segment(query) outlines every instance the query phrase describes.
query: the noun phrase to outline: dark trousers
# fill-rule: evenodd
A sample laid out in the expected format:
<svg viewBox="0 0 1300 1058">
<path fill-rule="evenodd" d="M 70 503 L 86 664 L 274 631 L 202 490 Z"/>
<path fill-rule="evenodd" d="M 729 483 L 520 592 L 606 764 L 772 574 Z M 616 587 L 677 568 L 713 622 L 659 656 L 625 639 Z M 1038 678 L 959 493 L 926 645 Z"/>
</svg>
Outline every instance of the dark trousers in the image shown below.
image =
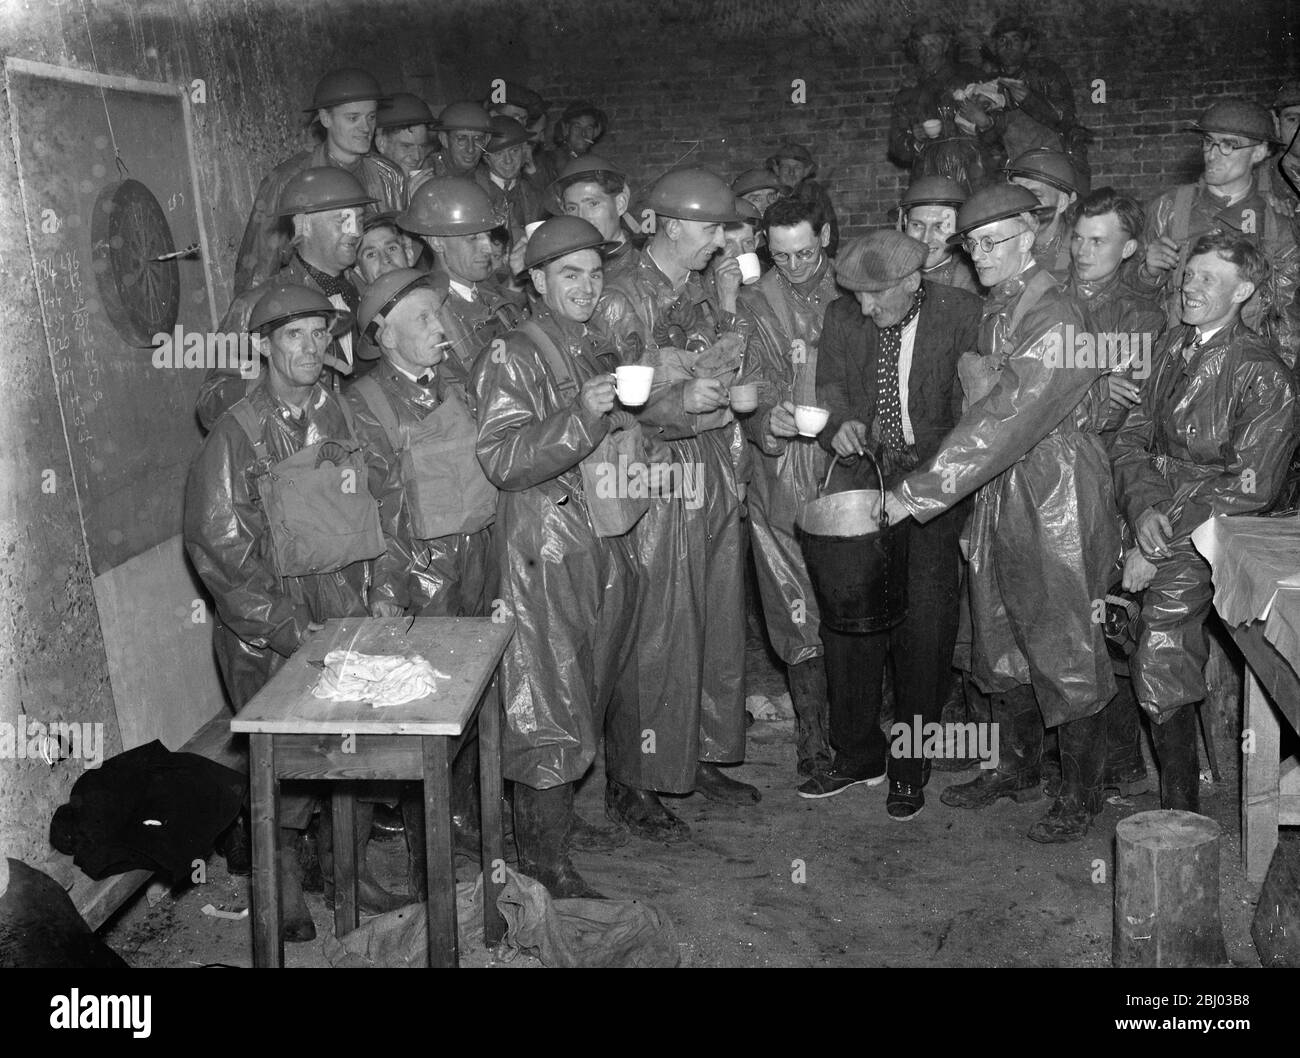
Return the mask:
<svg viewBox="0 0 1300 1058">
<path fill-rule="evenodd" d="M 1151 727 L 1161 786 L 1161 808 L 1199 812 L 1199 757 L 1197 739 L 1197 704 L 1190 704 L 1179 707 Z"/>
<path fill-rule="evenodd" d="M 964 510 L 951 511 L 925 524 L 910 523 L 907 617 L 891 630 L 864 635 L 845 635 L 822 626 L 830 710 L 830 735 L 838 769 L 878 776 L 886 766 L 891 780 L 920 786 L 923 760 L 909 755 L 893 758 L 879 722 L 884 665 L 893 661 L 896 721 L 912 725 L 919 714 L 922 724 L 938 721 L 950 686 L 953 652 L 958 626 L 958 591 L 960 576 L 958 540 Z"/>
</svg>

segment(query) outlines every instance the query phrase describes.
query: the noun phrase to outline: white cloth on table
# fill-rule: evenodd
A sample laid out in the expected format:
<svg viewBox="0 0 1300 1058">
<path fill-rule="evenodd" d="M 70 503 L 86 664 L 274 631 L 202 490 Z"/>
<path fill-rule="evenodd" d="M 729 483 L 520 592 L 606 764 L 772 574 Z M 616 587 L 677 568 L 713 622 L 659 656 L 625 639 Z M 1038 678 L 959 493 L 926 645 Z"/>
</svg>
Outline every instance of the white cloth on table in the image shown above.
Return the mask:
<svg viewBox="0 0 1300 1058">
<path fill-rule="evenodd" d="M 324 657 L 324 669 L 313 690 L 314 697 L 336 701 L 367 701 L 374 707 L 395 706 L 437 694 L 437 679 L 451 679 L 448 675 L 437 670 L 421 655 L 371 655 L 345 650 L 333 650 Z"/>
</svg>

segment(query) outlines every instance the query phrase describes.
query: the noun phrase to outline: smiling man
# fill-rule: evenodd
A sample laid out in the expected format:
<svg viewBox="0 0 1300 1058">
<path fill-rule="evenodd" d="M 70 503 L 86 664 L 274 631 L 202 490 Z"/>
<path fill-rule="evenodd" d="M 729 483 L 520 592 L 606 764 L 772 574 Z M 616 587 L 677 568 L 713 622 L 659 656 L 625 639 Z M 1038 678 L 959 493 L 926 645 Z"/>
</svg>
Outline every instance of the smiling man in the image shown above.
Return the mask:
<svg viewBox="0 0 1300 1058">
<path fill-rule="evenodd" d="M 411 93 L 396 93 L 380 106 L 377 116 L 375 136 L 375 145 L 378 152 L 398 166 L 409 176 L 420 167 L 430 148 L 434 118 L 427 104 L 419 97 Z"/>
<path fill-rule="evenodd" d="M 522 178 L 521 172 L 529 133 L 520 123 L 508 117 L 493 117 L 491 121 L 493 131 L 485 146 L 483 161 L 474 173 L 474 179 L 488 194 L 494 210 L 508 228 L 514 241 L 522 239 L 525 226 L 544 217 L 540 196 L 531 183 Z"/>
<path fill-rule="evenodd" d="M 293 244 L 278 212 L 283 191 L 290 180 L 305 169 L 327 166 L 336 167 L 356 178 L 378 210 L 398 210 L 406 204 L 406 175 L 400 167 L 371 149 L 379 105 L 385 98 L 375 78 L 362 69 L 340 69 L 327 74 L 317 83 L 308 112 L 314 114 L 312 129 L 320 141 L 316 147 L 297 153 L 274 168 L 262 181 L 238 251 L 233 288 L 235 295 L 268 280 L 289 262 Z"/>
<path fill-rule="evenodd" d="M 567 164 L 588 154 L 604 135 L 608 128 L 608 118 L 603 110 L 591 102 L 581 100 L 568 105 L 553 129 L 553 146 L 534 153 L 534 185 L 544 191 L 557 179 Z"/>
<path fill-rule="evenodd" d="M 1191 543 L 1190 533 L 1210 516 L 1247 514 L 1267 508 L 1280 486 L 1297 439 L 1293 375 L 1264 340 L 1242 324 L 1241 310 L 1268 276 L 1269 263 L 1251 239 L 1220 233 L 1199 237 L 1190 248 L 1180 284 L 1181 322 L 1158 343 L 1154 373 L 1143 389 L 1141 403 L 1131 410 L 1114 444 L 1114 473 L 1119 505 L 1139 545 L 1127 557 L 1123 586 L 1143 593 L 1132 679 L 1139 703 L 1149 713 L 1161 776 L 1161 808 L 1200 811 L 1195 706 L 1205 698 L 1204 666 L 1209 653 L 1204 625 L 1213 597 L 1210 567 Z"/>
<path fill-rule="evenodd" d="M 979 330 L 979 347 L 986 380 L 983 392 L 967 393 L 972 403 L 930 461 L 886 495 L 890 517 L 915 517 L 923 524 L 943 514 L 969 494 L 976 493 L 970 528 L 968 591 L 972 628 L 971 675 L 992 700 L 993 719 L 999 726 L 1000 763 L 971 782 L 946 788 L 941 799 L 953 807 L 980 808 L 1008 795 L 1018 801 L 1038 799 L 1044 727 L 1059 727 L 1064 782 L 1046 817 L 1031 828 L 1028 836 L 1043 843 L 1082 839 L 1100 808 L 1105 729 L 1101 711 L 1117 691 L 1101 626 L 1092 620 L 1093 601 L 1105 596 L 1121 542 L 1108 456 L 1094 427 L 1101 369 L 1064 365 L 1061 354 L 1072 332 L 1083 331 L 1083 315 L 1032 257 L 1039 200 L 1026 189 L 1006 183 L 978 191 L 960 210 L 957 228 L 988 293 Z"/>
<path fill-rule="evenodd" d="M 630 192 L 625 171 L 591 152 L 566 163 L 549 191 L 565 215 L 580 217 L 594 225 L 611 246 L 604 258 L 605 278 L 607 285 L 634 266 L 645 238 L 628 224 L 626 214 L 630 200 Z"/>
<path fill-rule="evenodd" d="M 809 149 L 799 144 L 787 142 L 781 145 L 767 161 L 768 168 L 776 177 L 781 186 L 781 194 L 786 197 L 800 197 L 817 205 L 829 226 L 830 238 L 826 250 L 828 256 L 833 258 L 838 248 L 839 236 L 838 218 L 832 201 L 824 186 L 813 178 L 818 167 Z"/>
<path fill-rule="evenodd" d="M 449 104 L 441 111 L 433 128 L 437 136 L 438 147 L 424 156 L 418 170 L 410 175 L 407 195 L 413 198 L 416 190 L 426 181 L 433 178 L 452 177 L 472 179 L 483 156 L 483 151 L 492 134 L 491 120 L 487 112 L 477 103 L 462 101 Z"/>
<path fill-rule="evenodd" d="M 1276 135 L 1272 117 L 1262 106 L 1241 100 L 1223 100 L 1207 108 L 1193 128 L 1201 137 L 1203 168 L 1200 180 L 1164 192 L 1148 204 L 1144 259 L 1132 276 L 1137 287 L 1151 295 L 1160 297 L 1171 327 L 1181 321 L 1181 275 L 1191 247 L 1200 235 L 1219 232 L 1245 236 L 1255 242 L 1271 265 L 1264 287 L 1242 310 L 1243 323 L 1275 342 L 1286 364 L 1294 368 L 1300 345 L 1300 256 L 1290 217 L 1262 192 L 1257 169 L 1269 156 Z"/>
<path fill-rule="evenodd" d="M 903 232 L 927 246 L 927 257 L 922 269 L 922 278 L 928 282 L 949 285 L 978 294 L 983 294 L 970 261 L 952 239 L 956 229 L 957 211 L 969 196 L 959 183 L 949 178 L 938 176 L 926 176 L 914 180 L 901 197 L 899 205 L 899 225 Z"/>
<path fill-rule="evenodd" d="M 1031 191 L 1043 206 L 1038 215 L 1039 229 L 1036 235 L 1034 251 L 1036 261 L 1060 282 L 1065 281 L 1070 265 L 1070 233 L 1065 214 L 1078 198 L 1076 181 L 1070 161 L 1063 153 L 1049 149 L 1035 149 L 1022 154 L 1006 167 L 1007 180 Z"/>
</svg>

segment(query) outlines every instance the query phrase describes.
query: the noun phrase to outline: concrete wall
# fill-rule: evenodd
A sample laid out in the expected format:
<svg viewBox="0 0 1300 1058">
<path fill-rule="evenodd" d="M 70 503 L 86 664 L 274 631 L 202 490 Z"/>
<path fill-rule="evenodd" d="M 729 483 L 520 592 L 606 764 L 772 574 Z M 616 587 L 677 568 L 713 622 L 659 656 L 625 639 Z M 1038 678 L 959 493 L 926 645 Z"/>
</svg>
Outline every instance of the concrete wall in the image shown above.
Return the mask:
<svg viewBox="0 0 1300 1058">
<path fill-rule="evenodd" d="M 614 127 L 600 149 L 626 164 L 640 185 L 683 158 L 730 174 L 760 162 L 774 144 L 793 137 L 812 147 L 849 233 L 883 223 L 904 178 L 884 157 L 889 99 L 908 72 L 899 46 L 912 14 L 948 12 L 959 21 L 968 54 L 993 19 L 994 4 L 851 0 L 589 0 L 437 0 L 99 0 L 93 3 L 8 0 L 0 9 L 0 40 L 9 56 L 176 84 L 203 79 L 206 101 L 194 107 L 204 216 L 210 235 L 218 302 L 228 295 L 234 254 L 261 173 L 305 142 L 302 108 L 318 75 L 337 65 L 366 65 L 388 88 L 421 92 L 434 106 L 465 96 L 481 97 L 495 76 L 530 82 L 559 105 L 575 97 L 591 97 L 606 106 Z M 69 483 L 69 460 L 33 283 L 6 101 L 0 100 L 0 286 L 7 292 L 0 313 L 6 348 L 0 367 L 0 722 L 15 723 L 22 716 L 106 723 L 109 751 L 121 745 L 73 490 L 40 491 L 43 470 Z M 1265 101 L 1282 77 L 1297 75 L 1294 4 L 1280 0 L 1227 4 L 1212 0 L 1151 0 L 1145 3 L 1052 0 L 1034 5 L 1043 51 L 1061 62 L 1074 80 L 1081 120 L 1099 133 L 1093 157 L 1094 186 L 1109 182 L 1147 195 L 1195 170 L 1196 144 L 1176 131 L 1217 94 L 1240 94 Z M 0 760 L 0 841 L 33 864 L 44 859 L 48 817 L 77 776 L 72 766 Z M 1098 77 L 1106 82 L 1107 103 L 1090 103 L 1086 89 Z M 807 83 L 807 103 L 789 102 L 794 77 Z"/>
</svg>

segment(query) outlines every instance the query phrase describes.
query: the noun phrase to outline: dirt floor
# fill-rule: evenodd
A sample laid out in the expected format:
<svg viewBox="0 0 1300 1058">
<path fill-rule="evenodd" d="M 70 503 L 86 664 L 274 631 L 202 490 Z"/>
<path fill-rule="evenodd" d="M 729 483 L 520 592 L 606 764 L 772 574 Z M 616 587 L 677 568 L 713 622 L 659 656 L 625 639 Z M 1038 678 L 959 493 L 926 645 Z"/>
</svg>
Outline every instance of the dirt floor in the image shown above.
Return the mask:
<svg viewBox="0 0 1300 1058">
<path fill-rule="evenodd" d="M 677 846 L 633 841 L 612 853 L 579 853 L 574 859 L 587 880 L 611 897 L 648 901 L 672 920 L 683 966 L 1105 966 L 1110 965 L 1115 824 L 1132 813 L 1159 808 L 1155 792 L 1109 803 L 1085 841 L 1044 847 L 1024 838 L 1025 831 L 1048 809 L 1048 800 L 1018 806 L 1007 799 L 978 812 L 941 805 L 938 794 L 948 784 L 973 778 L 975 773 L 934 772 L 922 814 L 905 824 L 893 821 L 883 811 L 887 786 L 854 788 L 830 800 L 810 801 L 796 797 L 792 722 L 756 722 L 750 729 L 747 762 L 730 773 L 759 787 L 763 802 L 744 808 L 714 804 L 697 795 L 670 802 L 691 826 L 692 840 Z M 200 911 L 206 903 L 231 912 L 248 907 L 248 879 L 227 875 L 221 857 L 213 856 L 207 882 L 182 892 L 156 893 L 121 913 L 103 936 L 132 966 L 252 965 L 249 920 L 216 919 Z M 1255 897 L 1241 872 L 1237 748 L 1226 738 L 1218 753 L 1226 771 L 1220 783 L 1202 786 L 1202 811 L 1222 824 L 1221 907 L 1228 957 L 1237 966 L 1259 965 L 1249 933 Z M 327 966 L 320 939 L 333 928 L 321 896 L 307 896 L 320 936 L 312 943 L 285 946 L 289 966 Z M 751 636 L 749 693 L 777 696 L 785 689 L 759 638 Z M 400 890 L 405 882 L 405 848 L 400 840 L 372 844 L 372 861 L 382 882 Z M 603 776 L 597 771 L 579 792 L 578 810 L 594 821 L 603 817 Z M 538 966 L 528 955 L 509 962 L 477 946 L 462 952 L 462 966 Z M 462 858 L 457 877 L 471 879 L 478 866 Z M 1300 831 L 1290 830 L 1283 839 L 1300 841 Z"/>
</svg>

